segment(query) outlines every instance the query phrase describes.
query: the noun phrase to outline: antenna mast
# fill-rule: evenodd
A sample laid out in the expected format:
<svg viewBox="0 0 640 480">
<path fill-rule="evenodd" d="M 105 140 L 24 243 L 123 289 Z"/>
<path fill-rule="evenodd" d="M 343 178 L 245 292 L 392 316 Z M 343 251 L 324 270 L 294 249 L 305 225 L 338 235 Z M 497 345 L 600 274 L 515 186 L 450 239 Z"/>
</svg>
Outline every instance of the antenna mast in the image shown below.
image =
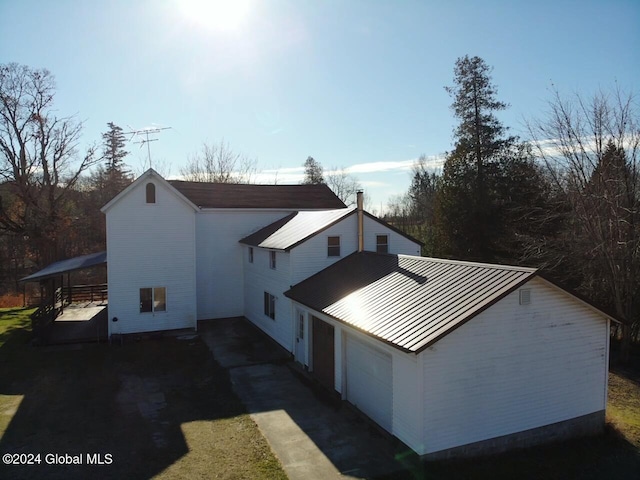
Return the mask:
<svg viewBox="0 0 640 480">
<path fill-rule="evenodd" d="M 130 141 L 139 136 L 141 139 L 132 143 L 140 144 L 141 149 L 146 143 L 148 154 L 149 168 L 153 167 L 152 166 L 150 150 L 150 142 L 157 141 L 160 139 L 156 138 L 149 138 L 149 136 L 160 132 L 160 131 L 169 129 L 172 127 L 147 127 L 140 129 L 136 130 L 129 126 L 131 131 L 123 133 L 127 135 L 132 134 Z"/>
</svg>

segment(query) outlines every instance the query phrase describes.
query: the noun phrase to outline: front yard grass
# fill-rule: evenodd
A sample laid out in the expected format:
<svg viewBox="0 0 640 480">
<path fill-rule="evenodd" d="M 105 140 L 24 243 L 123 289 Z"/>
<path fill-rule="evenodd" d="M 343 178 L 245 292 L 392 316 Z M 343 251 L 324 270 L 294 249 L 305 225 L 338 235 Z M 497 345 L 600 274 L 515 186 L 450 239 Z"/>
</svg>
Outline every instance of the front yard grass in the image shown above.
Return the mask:
<svg viewBox="0 0 640 480">
<path fill-rule="evenodd" d="M 0 314 L 0 454 L 11 453 L 40 454 L 40 465 L 8 466 L 0 463 L 0 478 L 42 478 L 53 479 L 84 478 L 226 478 L 277 479 L 286 477 L 271 449 L 232 391 L 227 373 L 215 362 L 206 346 L 199 338 L 183 339 L 166 337 L 119 345 L 93 344 L 78 346 L 30 347 L 29 315 L 33 310 L 1 309 Z M 47 465 L 46 454 L 80 455 L 83 465 Z M 111 455 L 111 464 L 87 465 L 87 454 L 100 454 L 104 464 L 108 462 L 107 454 Z"/>
</svg>

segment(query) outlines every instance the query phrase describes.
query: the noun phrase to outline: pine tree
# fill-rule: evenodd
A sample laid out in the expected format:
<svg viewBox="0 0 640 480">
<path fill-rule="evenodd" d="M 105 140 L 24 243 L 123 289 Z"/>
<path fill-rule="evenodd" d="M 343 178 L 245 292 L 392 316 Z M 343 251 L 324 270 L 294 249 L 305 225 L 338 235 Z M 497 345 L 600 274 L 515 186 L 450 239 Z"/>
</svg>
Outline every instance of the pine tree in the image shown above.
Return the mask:
<svg viewBox="0 0 640 480">
<path fill-rule="evenodd" d="M 496 180 L 500 175 L 501 161 L 510 154 L 516 142 L 514 137 L 504 137 L 506 129 L 493 113 L 507 108 L 507 104 L 496 99 L 497 91 L 491 80 L 491 69 L 482 58 L 465 56 L 457 60 L 454 70 L 454 87 L 444 87 L 453 97 L 452 110 L 460 122 L 454 131 L 455 149 L 447 155 L 440 185 L 438 207 L 441 241 L 440 254 L 474 260 L 488 261 L 495 258 L 496 234 L 500 229 L 500 219 L 496 213 Z"/>
</svg>

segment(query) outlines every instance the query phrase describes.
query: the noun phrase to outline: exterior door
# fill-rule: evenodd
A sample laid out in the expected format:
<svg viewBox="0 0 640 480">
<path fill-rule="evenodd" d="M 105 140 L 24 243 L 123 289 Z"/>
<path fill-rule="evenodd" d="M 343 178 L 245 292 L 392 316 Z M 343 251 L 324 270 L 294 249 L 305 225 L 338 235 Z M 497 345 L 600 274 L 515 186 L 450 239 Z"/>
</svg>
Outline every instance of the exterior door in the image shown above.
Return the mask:
<svg viewBox="0 0 640 480">
<path fill-rule="evenodd" d="M 295 357 L 297 361 L 304 365 L 306 364 L 305 352 L 306 350 L 306 342 L 305 319 L 305 313 L 302 311 L 296 309 L 295 330 L 296 334 L 295 347 Z"/>
<path fill-rule="evenodd" d="M 334 335 L 334 327 L 327 323 L 315 317 L 312 317 L 312 343 L 313 373 L 320 383 L 331 390 L 335 390 L 335 358 Z"/>
</svg>

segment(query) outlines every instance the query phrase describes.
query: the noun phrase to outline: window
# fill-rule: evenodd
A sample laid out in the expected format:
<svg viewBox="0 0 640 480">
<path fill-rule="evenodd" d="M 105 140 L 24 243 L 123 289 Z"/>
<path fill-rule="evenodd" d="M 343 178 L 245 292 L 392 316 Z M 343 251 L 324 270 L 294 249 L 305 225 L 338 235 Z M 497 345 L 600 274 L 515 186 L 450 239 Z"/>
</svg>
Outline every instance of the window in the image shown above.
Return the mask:
<svg viewBox="0 0 640 480">
<path fill-rule="evenodd" d="M 154 288 L 140 288 L 140 313 L 166 311 L 166 287 L 156 287 Z"/>
<path fill-rule="evenodd" d="M 527 305 L 531 304 L 531 290 L 529 289 L 523 289 L 519 290 L 519 304 L 522 305 Z"/>
<path fill-rule="evenodd" d="M 248 252 L 248 259 L 249 263 L 253 263 L 254 259 L 254 252 L 253 247 L 249 247 Z"/>
<path fill-rule="evenodd" d="M 376 235 L 376 252 L 379 253 L 389 253 L 388 236 L 389 235 Z"/>
<path fill-rule="evenodd" d="M 327 255 L 330 257 L 335 256 L 339 257 L 340 255 L 340 237 L 336 236 L 329 236 L 328 239 Z"/>
<path fill-rule="evenodd" d="M 270 251 L 270 262 L 269 264 L 271 269 L 276 269 L 276 252 L 274 251 Z"/>
<path fill-rule="evenodd" d="M 149 182 L 146 186 L 146 203 L 151 204 L 157 203 L 156 202 L 156 197 L 155 184 Z"/>
<path fill-rule="evenodd" d="M 276 297 L 264 291 L 264 314 L 274 320 L 275 320 L 275 303 Z"/>
</svg>

